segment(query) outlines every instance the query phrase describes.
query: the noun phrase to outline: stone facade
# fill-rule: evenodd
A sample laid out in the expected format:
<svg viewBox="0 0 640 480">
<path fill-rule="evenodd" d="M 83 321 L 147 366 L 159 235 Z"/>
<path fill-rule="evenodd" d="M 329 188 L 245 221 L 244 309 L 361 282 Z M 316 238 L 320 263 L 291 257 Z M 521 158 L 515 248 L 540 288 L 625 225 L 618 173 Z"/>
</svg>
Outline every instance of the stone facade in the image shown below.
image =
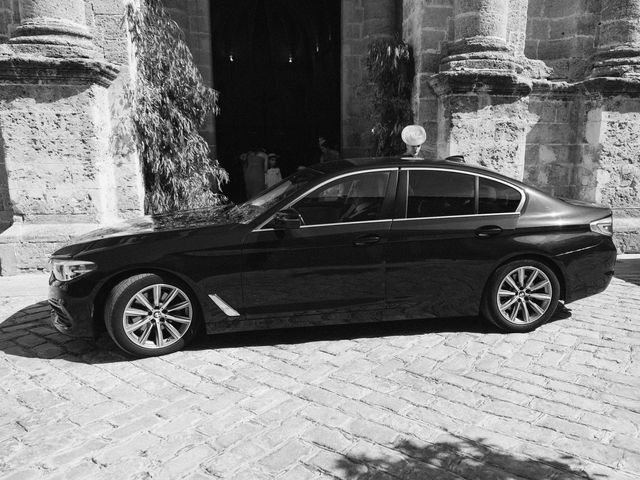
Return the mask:
<svg viewBox="0 0 640 480">
<path fill-rule="evenodd" d="M 554 194 L 605 204 L 613 208 L 616 219 L 616 241 L 621 251 L 640 251 L 640 163 L 638 103 L 640 96 L 640 4 L 638 0 L 567 1 L 541 0 L 403 0 L 403 36 L 414 48 L 417 70 L 413 102 L 415 119 L 428 131 L 427 152 L 440 157 L 462 153 L 468 162 L 483 165 L 524 180 Z"/>
<path fill-rule="evenodd" d="M 424 149 L 433 156 L 463 154 L 468 162 L 491 167 L 558 195 L 606 204 L 615 210 L 617 243 L 623 251 L 640 251 L 640 0 L 342 0 L 342 154 L 347 157 L 370 155 L 373 151 L 365 57 L 369 42 L 399 34 L 413 47 L 416 73 L 412 102 L 415 121 L 425 126 L 429 137 Z M 49 251 L 75 233 L 142 213 L 143 189 L 137 155 L 131 139 L 126 90 L 132 88 L 131 73 L 136 65 L 123 19 L 126 0 L 0 0 L 0 267 L 3 275 L 42 267 Z M 164 1 L 183 31 L 205 80 L 212 85 L 213 76 L 210 1 Z M 215 124 L 213 118 L 202 132 L 215 152 Z"/>
</svg>

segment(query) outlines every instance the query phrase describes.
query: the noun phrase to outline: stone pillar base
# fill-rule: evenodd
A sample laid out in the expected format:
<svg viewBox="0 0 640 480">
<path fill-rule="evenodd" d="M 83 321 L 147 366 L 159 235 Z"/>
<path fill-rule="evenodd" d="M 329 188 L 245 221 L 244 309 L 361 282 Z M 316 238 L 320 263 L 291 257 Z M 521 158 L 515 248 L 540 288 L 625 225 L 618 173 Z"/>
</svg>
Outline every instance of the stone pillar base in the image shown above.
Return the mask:
<svg viewBox="0 0 640 480">
<path fill-rule="evenodd" d="M 53 57 L 19 54 L 12 46 L 6 46 L 0 53 L 0 198 L 0 274 L 7 275 L 44 269 L 52 252 L 75 236 L 116 220 L 118 216 L 116 170 L 109 142 L 110 128 L 107 88 L 119 73 L 117 67 L 99 59 Z"/>
<path fill-rule="evenodd" d="M 630 217 L 623 217 L 617 216 L 614 208 L 614 241 L 620 253 L 640 253 L 640 210 L 636 216 Z"/>
<path fill-rule="evenodd" d="M 98 228 L 99 224 L 25 224 L 18 219 L 7 229 L 0 233 L 0 275 L 5 276 L 44 270 L 48 269 L 48 260 L 52 252 L 69 242 L 72 238 Z"/>
<path fill-rule="evenodd" d="M 465 70 L 444 72 L 432 77 L 430 83 L 438 97 L 438 138 L 437 151 L 439 159 L 452 155 L 464 155 L 466 163 L 487 167 L 519 180 L 523 178 L 527 134 L 533 121 L 529 112 L 527 96 L 532 91 L 532 81 L 528 78 L 506 71 L 476 71 Z"/>
</svg>

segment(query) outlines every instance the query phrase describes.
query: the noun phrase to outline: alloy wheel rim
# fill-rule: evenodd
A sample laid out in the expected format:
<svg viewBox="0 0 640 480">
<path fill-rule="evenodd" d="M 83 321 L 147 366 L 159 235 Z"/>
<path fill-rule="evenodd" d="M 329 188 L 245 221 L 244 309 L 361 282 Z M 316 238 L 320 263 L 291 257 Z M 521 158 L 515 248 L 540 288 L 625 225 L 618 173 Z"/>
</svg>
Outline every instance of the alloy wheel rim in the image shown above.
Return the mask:
<svg viewBox="0 0 640 480">
<path fill-rule="evenodd" d="M 160 349 L 171 345 L 182 338 L 189 328 L 193 318 L 193 308 L 188 296 L 180 289 L 174 286 L 165 284 L 155 284 L 144 288 L 133 295 L 127 304 L 122 318 L 124 330 L 128 338 L 138 346 L 149 349 Z"/>
<path fill-rule="evenodd" d="M 496 298 L 499 311 L 505 320 L 514 324 L 529 324 L 537 321 L 548 311 L 553 295 L 553 287 L 549 278 L 542 270 L 531 266 L 523 266 L 515 269 L 505 276 L 499 286 Z"/>
</svg>

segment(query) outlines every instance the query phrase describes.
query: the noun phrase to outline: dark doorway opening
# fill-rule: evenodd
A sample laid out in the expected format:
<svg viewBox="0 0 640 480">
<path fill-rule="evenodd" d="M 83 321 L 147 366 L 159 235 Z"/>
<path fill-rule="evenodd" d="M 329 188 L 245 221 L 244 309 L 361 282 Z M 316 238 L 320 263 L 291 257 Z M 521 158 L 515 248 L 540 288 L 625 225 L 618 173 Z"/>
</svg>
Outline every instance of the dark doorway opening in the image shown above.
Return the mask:
<svg viewBox="0 0 640 480">
<path fill-rule="evenodd" d="M 212 26 L 214 54 L 214 86 L 221 94 L 220 104 L 221 112 L 216 121 L 218 159 L 231 175 L 231 182 L 223 190 L 234 201 L 244 200 L 245 194 L 242 167 L 239 158 L 242 153 L 261 148 L 280 155 L 279 166 L 284 177 L 299 167 L 316 163 L 319 158 L 318 137 L 325 137 L 329 147 L 336 149 L 340 143 L 340 118 L 341 2 L 337 0 L 212 0 Z"/>
</svg>

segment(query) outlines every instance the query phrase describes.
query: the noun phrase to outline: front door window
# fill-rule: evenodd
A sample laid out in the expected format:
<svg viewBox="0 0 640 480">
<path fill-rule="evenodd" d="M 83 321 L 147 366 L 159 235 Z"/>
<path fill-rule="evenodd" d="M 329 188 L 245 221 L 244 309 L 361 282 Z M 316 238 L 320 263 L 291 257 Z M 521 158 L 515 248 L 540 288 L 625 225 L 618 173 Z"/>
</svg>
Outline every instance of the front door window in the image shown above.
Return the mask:
<svg viewBox="0 0 640 480">
<path fill-rule="evenodd" d="M 323 225 L 382 220 L 382 211 L 391 172 L 383 171 L 352 175 L 332 182 L 314 191 L 292 206 L 302 217 L 306 225 Z"/>
</svg>

